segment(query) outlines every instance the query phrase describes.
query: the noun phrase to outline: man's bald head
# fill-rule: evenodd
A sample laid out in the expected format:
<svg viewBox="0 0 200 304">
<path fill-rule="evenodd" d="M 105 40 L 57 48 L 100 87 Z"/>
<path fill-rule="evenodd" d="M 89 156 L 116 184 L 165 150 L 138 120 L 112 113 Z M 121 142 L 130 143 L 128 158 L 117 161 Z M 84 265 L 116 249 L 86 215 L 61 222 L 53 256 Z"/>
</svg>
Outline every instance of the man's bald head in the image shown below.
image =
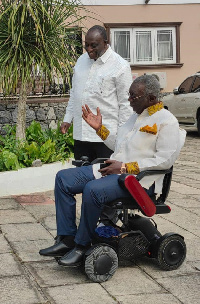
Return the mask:
<svg viewBox="0 0 200 304">
<path fill-rule="evenodd" d="M 105 28 L 99 25 L 95 25 L 89 29 L 86 35 L 87 37 L 87 34 L 91 34 L 91 33 L 95 34 L 97 33 L 101 36 L 103 40 L 107 42 L 107 34 Z"/>
<path fill-rule="evenodd" d="M 90 58 L 95 60 L 102 56 L 105 51 L 106 51 L 108 47 L 107 42 L 107 37 L 106 32 L 104 28 L 98 25 L 96 25 L 91 28 L 88 31 L 85 37 L 85 48 Z"/>
</svg>

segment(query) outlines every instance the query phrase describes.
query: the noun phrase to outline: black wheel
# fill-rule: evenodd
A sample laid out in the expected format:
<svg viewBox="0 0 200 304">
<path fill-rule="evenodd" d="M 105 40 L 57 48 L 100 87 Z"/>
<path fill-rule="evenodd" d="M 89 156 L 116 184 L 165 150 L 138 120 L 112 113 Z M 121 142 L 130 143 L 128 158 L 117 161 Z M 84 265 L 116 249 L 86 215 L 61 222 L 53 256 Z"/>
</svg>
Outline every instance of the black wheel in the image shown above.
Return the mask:
<svg viewBox="0 0 200 304">
<path fill-rule="evenodd" d="M 200 137 L 200 114 L 197 119 L 197 126 L 198 134 Z"/>
<path fill-rule="evenodd" d="M 159 245 L 157 258 L 159 266 L 164 270 L 174 270 L 178 268 L 183 262 L 185 258 L 186 254 L 186 245 L 182 237 L 176 234 L 172 235 L 167 235 L 163 237 L 163 239 Z"/>
<path fill-rule="evenodd" d="M 103 282 L 109 280 L 113 275 L 117 269 L 118 267 L 118 258 L 116 252 L 110 246 L 106 245 L 97 245 L 90 249 L 85 255 L 85 272 L 90 279 L 95 282 Z"/>
</svg>

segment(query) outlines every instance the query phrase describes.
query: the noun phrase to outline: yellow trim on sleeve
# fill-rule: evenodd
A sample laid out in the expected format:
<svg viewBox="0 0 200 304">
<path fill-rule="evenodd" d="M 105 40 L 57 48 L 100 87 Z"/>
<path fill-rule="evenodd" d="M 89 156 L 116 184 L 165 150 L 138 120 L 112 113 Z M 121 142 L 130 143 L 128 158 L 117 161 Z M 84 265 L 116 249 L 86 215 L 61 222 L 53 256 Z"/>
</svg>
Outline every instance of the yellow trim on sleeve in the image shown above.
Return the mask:
<svg viewBox="0 0 200 304">
<path fill-rule="evenodd" d="M 103 124 L 101 127 L 96 133 L 102 140 L 106 140 L 110 133 L 110 132 Z"/>
<path fill-rule="evenodd" d="M 129 162 L 131 163 L 127 163 L 125 164 L 127 173 L 136 175 L 140 172 L 138 163 L 136 162 Z"/>
</svg>

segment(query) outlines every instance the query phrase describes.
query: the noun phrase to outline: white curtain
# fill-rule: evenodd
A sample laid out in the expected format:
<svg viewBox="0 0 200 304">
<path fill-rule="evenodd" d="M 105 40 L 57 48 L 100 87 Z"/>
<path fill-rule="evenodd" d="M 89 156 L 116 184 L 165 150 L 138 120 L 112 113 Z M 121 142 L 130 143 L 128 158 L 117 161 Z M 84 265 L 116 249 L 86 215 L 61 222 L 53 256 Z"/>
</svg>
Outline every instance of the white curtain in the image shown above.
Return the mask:
<svg viewBox="0 0 200 304">
<path fill-rule="evenodd" d="M 114 34 L 114 51 L 120 55 L 126 60 L 130 62 L 131 61 L 130 56 L 130 31 L 115 31 Z"/>
<path fill-rule="evenodd" d="M 152 61 L 152 46 L 151 35 L 151 31 L 136 31 L 136 62 L 147 62 Z"/>
<path fill-rule="evenodd" d="M 158 61 L 173 60 L 173 47 L 172 34 L 172 30 L 158 30 L 157 33 L 157 47 Z"/>
</svg>

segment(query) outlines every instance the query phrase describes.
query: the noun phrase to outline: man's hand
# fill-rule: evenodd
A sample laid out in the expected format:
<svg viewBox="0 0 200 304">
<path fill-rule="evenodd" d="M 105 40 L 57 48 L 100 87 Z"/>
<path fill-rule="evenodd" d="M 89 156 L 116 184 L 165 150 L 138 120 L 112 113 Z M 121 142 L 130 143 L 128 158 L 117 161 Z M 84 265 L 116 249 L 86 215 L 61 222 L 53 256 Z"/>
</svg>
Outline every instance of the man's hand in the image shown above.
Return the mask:
<svg viewBox="0 0 200 304">
<path fill-rule="evenodd" d="M 82 117 L 91 127 L 97 131 L 99 130 L 102 125 L 102 116 L 100 112 L 100 110 L 97 106 L 97 115 L 93 114 L 88 105 L 87 104 L 84 106 L 82 106 Z"/>
<path fill-rule="evenodd" d="M 102 169 L 98 170 L 102 175 L 103 176 L 109 175 L 112 174 L 119 174 L 121 173 L 120 169 L 121 171 L 122 162 L 117 161 L 115 160 L 111 160 L 109 159 L 105 161 L 105 163 L 110 164 L 110 165 Z"/>
<path fill-rule="evenodd" d="M 64 122 L 63 122 L 60 127 L 60 130 L 62 134 L 64 134 L 68 132 L 68 130 L 71 125 L 70 123 Z"/>
</svg>

